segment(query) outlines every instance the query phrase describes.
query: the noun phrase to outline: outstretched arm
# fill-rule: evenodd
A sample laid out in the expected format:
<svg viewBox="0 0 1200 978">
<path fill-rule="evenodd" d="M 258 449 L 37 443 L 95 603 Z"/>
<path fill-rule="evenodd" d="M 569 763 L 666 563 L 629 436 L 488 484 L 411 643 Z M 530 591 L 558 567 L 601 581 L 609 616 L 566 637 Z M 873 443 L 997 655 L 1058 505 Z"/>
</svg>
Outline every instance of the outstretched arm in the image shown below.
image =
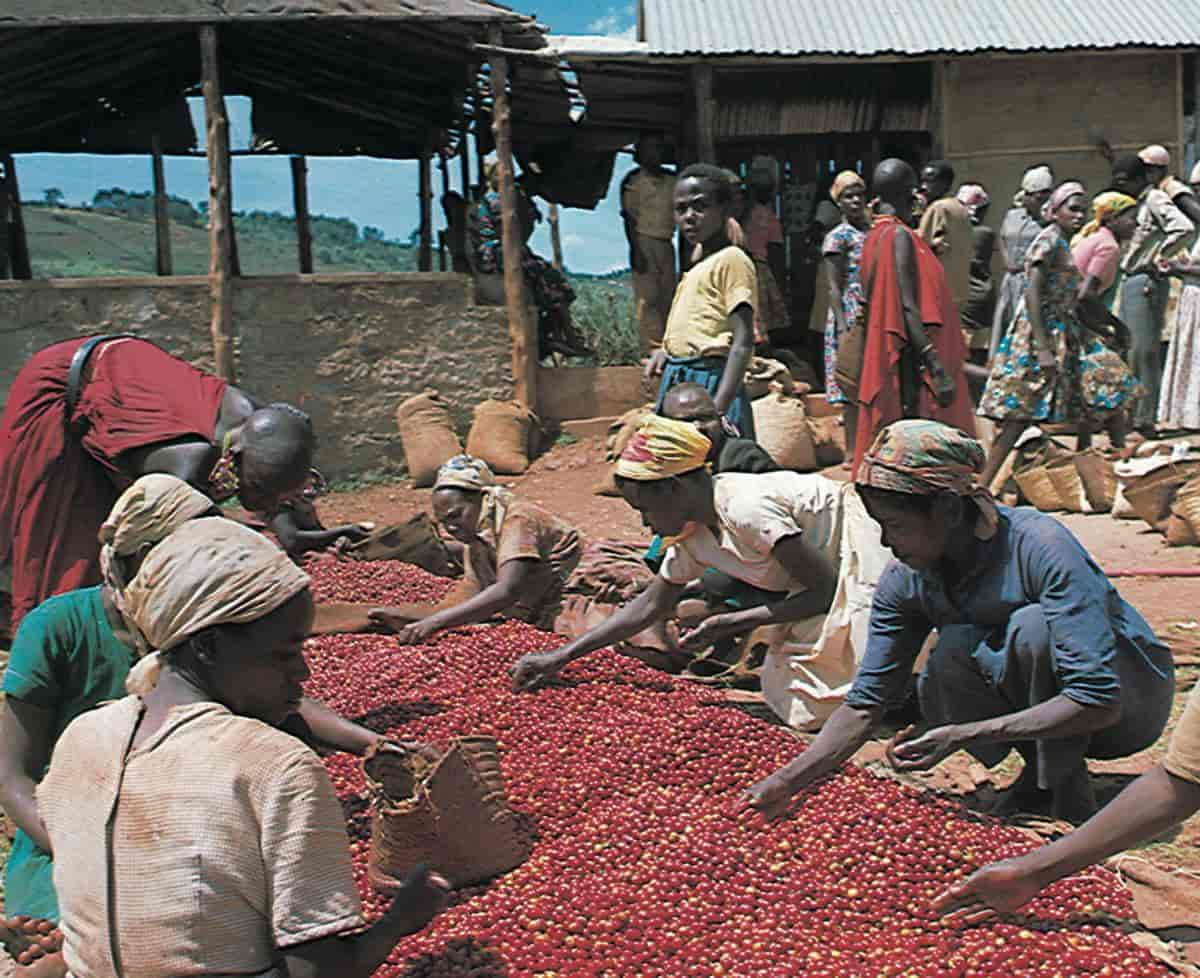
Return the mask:
<svg viewBox="0 0 1200 978">
<path fill-rule="evenodd" d="M 1174 776 L 1159 765 L 1133 782 L 1120 795 L 1077 830 L 1059 840 L 1023 856 L 985 866 L 963 882 L 946 889 L 934 902 L 935 911 L 953 914 L 966 923 L 977 923 L 997 914 L 1018 910 L 1048 884 L 1155 836 L 1200 810 L 1200 785 Z"/>
</svg>

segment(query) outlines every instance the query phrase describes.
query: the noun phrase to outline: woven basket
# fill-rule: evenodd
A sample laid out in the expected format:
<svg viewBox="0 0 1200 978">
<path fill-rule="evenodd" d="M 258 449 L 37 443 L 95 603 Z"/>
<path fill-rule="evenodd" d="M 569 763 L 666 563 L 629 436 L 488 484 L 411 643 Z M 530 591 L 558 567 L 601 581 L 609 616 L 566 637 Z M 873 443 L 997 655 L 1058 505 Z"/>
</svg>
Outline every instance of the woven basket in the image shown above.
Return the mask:
<svg viewBox="0 0 1200 978">
<path fill-rule="evenodd" d="M 1082 513 L 1093 512 L 1085 491 L 1085 487 L 1076 465 L 1076 455 L 1069 455 L 1047 463 L 1045 469 L 1061 507 L 1069 512 Z"/>
<path fill-rule="evenodd" d="M 506 799 L 497 746 L 493 737 L 460 737 L 435 764 L 388 745 L 369 751 L 363 763 L 373 814 L 367 877 L 374 888 L 386 893 L 395 892 L 411 869 L 421 863 L 444 875 L 454 888 L 493 877 L 522 863 L 530 855 L 531 843 Z"/>
<path fill-rule="evenodd" d="M 1179 488 L 1200 472 L 1200 459 L 1169 463 L 1125 483 L 1124 494 L 1129 504 L 1141 519 L 1160 532 L 1165 532 L 1167 521 L 1170 515 L 1171 504 Z"/>
<path fill-rule="evenodd" d="M 1200 541 L 1200 477 L 1193 477 L 1178 490 L 1172 505 L 1172 516 L 1182 519 L 1187 525 L 1191 532 L 1193 539 L 1189 542 L 1194 543 Z"/>
<path fill-rule="evenodd" d="M 1093 512 L 1111 512 L 1116 497 L 1118 482 L 1114 470 L 1113 461 L 1097 450 L 1091 449 L 1078 453 L 1073 459 L 1083 486 L 1087 500 Z"/>
<path fill-rule="evenodd" d="M 1052 512 L 1063 508 L 1057 490 L 1044 463 L 1038 461 L 1018 471 L 1014 471 L 1013 477 L 1026 501 L 1041 511 Z"/>
</svg>

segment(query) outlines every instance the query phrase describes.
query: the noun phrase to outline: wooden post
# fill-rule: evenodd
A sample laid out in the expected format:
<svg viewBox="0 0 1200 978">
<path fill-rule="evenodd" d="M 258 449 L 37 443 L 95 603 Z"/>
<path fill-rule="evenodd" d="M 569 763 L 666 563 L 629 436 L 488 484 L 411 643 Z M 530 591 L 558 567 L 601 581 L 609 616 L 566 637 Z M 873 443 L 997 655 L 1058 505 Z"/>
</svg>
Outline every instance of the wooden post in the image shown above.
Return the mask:
<svg viewBox="0 0 1200 978">
<path fill-rule="evenodd" d="M 311 274 L 313 270 L 313 250 L 307 188 L 307 171 L 306 156 L 291 156 L 290 161 L 293 189 L 293 198 L 297 232 L 299 270 L 303 274 Z"/>
<path fill-rule="evenodd" d="M 713 95 L 713 70 L 711 64 L 701 63 L 692 66 L 693 84 L 696 101 L 696 147 L 700 161 L 713 164 L 717 163 L 715 133 L 715 120 L 716 108 Z"/>
<path fill-rule="evenodd" d="M 217 376 L 231 383 L 236 383 L 232 301 L 233 297 L 232 212 L 230 188 L 230 163 L 228 121 L 220 83 L 217 27 L 203 24 L 199 28 L 202 68 L 202 83 L 206 114 L 206 147 L 209 175 L 211 334 Z"/>
<path fill-rule="evenodd" d="M 492 54 L 490 58 L 493 105 L 493 130 L 495 138 L 497 166 L 497 180 L 501 204 L 504 289 L 512 348 L 512 364 L 515 399 L 528 410 L 536 411 L 536 373 L 538 361 L 538 341 L 536 325 L 528 310 L 523 272 L 519 258 L 523 247 L 513 166 L 510 104 L 507 90 L 508 74 L 508 60 L 503 54 Z M 489 43 L 496 47 L 503 46 L 500 27 L 490 27 Z"/>
<path fill-rule="evenodd" d="M 10 157 L 0 154 L 0 281 L 11 277 L 10 266 L 10 235 L 9 222 L 10 200 L 8 186 L 9 162 Z"/>
<path fill-rule="evenodd" d="M 460 159 L 461 181 L 462 187 L 461 192 L 465 202 L 469 205 L 472 201 L 472 196 L 470 186 L 470 153 L 468 133 L 464 131 L 462 141 L 460 145 Z"/>
<path fill-rule="evenodd" d="M 562 271 L 564 266 L 560 229 L 560 215 L 557 203 L 551 202 L 548 207 L 548 220 L 552 249 L 552 261 L 554 268 Z"/>
<path fill-rule="evenodd" d="M 422 272 L 432 271 L 432 263 L 431 160 L 427 150 L 422 153 L 419 162 L 419 197 L 420 231 L 418 257 L 418 270 Z"/>
<path fill-rule="evenodd" d="M 164 163 L 159 135 L 155 133 L 152 137 L 152 162 L 155 214 L 156 246 L 156 273 L 160 276 L 169 276 L 173 274 L 173 262 Z"/>
<path fill-rule="evenodd" d="M 450 191 L 450 180 L 448 163 L 444 155 L 439 152 L 438 157 L 439 168 L 441 176 L 442 194 L 442 202 Z M 448 260 L 447 255 L 447 237 L 445 231 L 439 231 L 438 238 L 438 255 L 439 271 L 443 272 L 447 271 Z"/>
<path fill-rule="evenodd" d="M 5 170 L 8 196 L 8 254 L 12 279 L 27 280 L 32 278 L 31 261 L 23 217 L 16 165 L 12 155 L 4 155 L 0 160 Z"/>
</svg>

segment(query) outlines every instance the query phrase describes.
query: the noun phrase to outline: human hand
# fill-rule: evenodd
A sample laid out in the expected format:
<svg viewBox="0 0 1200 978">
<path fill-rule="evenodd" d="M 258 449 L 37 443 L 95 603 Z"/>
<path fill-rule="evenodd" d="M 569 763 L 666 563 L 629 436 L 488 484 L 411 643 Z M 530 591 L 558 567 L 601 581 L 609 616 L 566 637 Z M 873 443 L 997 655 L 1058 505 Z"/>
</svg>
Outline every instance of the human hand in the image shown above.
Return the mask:
<svg viewBox="0 0 1200 978">
<path fill-rule="evenodd" d="M 714 614 L 700 622 L 697 626 L 683 633 L 679 642 L 682 648 L 691 652 L 695 652 L 713 645 L 722 639 L 740 633 L 743 629 L 734 616 L 727 614 Z"/>
<path fill-rule="evenodd" d="M 398 644 L 406 646 L 417 646 L 426 644 L 433 634 L 438 630 L 436 625 L 430 625 L 430 619 L 413 622 L 397 629 L 395 633 Z"/>
<path fill-rule="evenodd" d="M 418 741 L 404 740 L 395 740 L 380 736 L 378 750 L 408 755 L 412 753 L 428 763 L 433 764 L 440 760 L 441 755 L 436 748 Z"/>
<path fill-rule="evenodd" d="M 667 355 L 664 349 L 660 348 L 653 351 L 649 357 L 645 362 L 644 371 L 644 377 L 648 380 L 662 375 L 667 361 Z"/>
<path fill-rule="evenodd" d="M 371 530 L 359 523 L 354 523 L 350 524 L 346 524 L 335 527 L 331 530 L 339 543 L 345 541 L 351 543 L 356 543 L 366 539 L 370 536 Z"/>
<path fill-rule="evenodd" d="M 414 616 L 396 608 L 386 607 L 369 608 L 368 618 L 371 623 L 382 631 L 394 633 L 398 633 L 414 622 Z"/>
<path fill-rule="evenodd" d="M 510 674 L 513 690 L 518 692 L 534 690 L 549 680 L 568 664 L 569 660 L 563 657 L 558 650 L 545 652 L 529 653 L 521 657 L 510 669 Z"/>
<path fill-rule="evenodd" d="M 0 941 L 18 964 L 27 967 L 44 961 L 52 956 L 60 956 L 63 942 L 63 934 L 51 920 L 32 918 L 26 914 L 8 918 L 0 917 Z M 51 963 L 47 962 L 51 967 L 47 974 L 55 973 Z"/>
<path fill-rule="evenodd" d="M 957 750 L 961 744 L 961 738 L 956 727 L 950 725 L 933 728 L 918 736 L 915 726 L 910 725 L 897 733 L 888 744 L 887 757 L 894 769 L 901 771 L 913 771 L 928 770 Z"/>
<path fill-rule="evenodd" d="M 925 361 L 936 399 L 940 406 L 949 407 L 954 401 L 957 394 L 957 382 L 947 373 L 935 351 L 931 348 L 925 353 Z"/>
<path fill-rule="evenodd" d="M 947 888 L 933 900 L 932 909 L 949 921 L 966 925 L 982 923 L 1001 913 L 1012 913 L 1027 903 L 1041 890 L 1042 884 L 1033 872 L 1022 865 L 1023 859 L 1017 858 L 991 864 L 980 869 L 967 879 Z"/>
<path fill-rule="evenodd" d="M 758 811 L 768 821 L 779 817 L 787 810 L 794 795 L 803 787 L 783 776 L 782 771 L 777 771 L 755 784 L 744 793 L 745 807 Z"/>
<path fill-rule="evenodd" d="M 388 917 L 400 922 L 404 933 L 415 933 L 441 912 L 447 902 L 451 888 L 448 879 L 428 869 L 424 864 L 420 864 L 407 876 L 395 894 L 387 913 Z"/>
</svg>

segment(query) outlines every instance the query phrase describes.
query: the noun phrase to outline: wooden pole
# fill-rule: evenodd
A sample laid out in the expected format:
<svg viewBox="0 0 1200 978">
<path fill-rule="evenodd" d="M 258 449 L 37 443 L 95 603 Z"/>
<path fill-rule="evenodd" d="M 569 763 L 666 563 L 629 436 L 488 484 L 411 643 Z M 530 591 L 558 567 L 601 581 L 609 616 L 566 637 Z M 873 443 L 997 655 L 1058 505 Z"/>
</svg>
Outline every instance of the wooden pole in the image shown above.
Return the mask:
<svg viewBox="0 0 1200 978">
<path fill-rule="evenodd" d="M 711 64 L 700 63 L 693 66 L 693 85 L 696 101 L 696 146 L 700 161 L 713 164 L 717 163 L 715 133 L 715 104 L 713 94 L 713 70 Z"/>
<path fill-rule="evenodd" d="M 536 412 L 536 374 L 538 358 L 538 341 L 536 327 L 528 308 L 520 255 L 523 247 L 513 166 L 510 104 L 507 91 L 508 61 L 503 54 L 493 54 L 490 58 L 493 105 L 493 130 L 495 138 L 497 166 L 497 180 L 501 204 L 504 289 L 512 348 L 512 364 L 515 399 L 528 410 Z M 501 44 L 501 30 L 492 26 L 489 30 L 489 44 Z"/>
<path fill-rule="evenodd" d="M 470 151 L 468 133 L 464 131 L 460 148 L 461 192 L 465 202 L 469 205 L 472 200 L 470 185 Z"/>
<path fill-rule="evenodd" d="M 448 163 L 444 155 L 439 152 L 438 160 L 441 177 L 442 195 L 442 202 L 450 191 L 450 180 Z M 447 237 L 445 231 L 440 231 L 438 235 L 438 253 L 439 271 L 443 272 L 447 271 Z"/>
<path fill-rule="evenodd" d="M 552 249 L 552 261 L 554 268 L 562 271 L 564 266 L 560 230 L 560 215 L 557 203 L 551 202 L 548 207 L 548 220 Z"/>
<path fill-rule="evenodd" d="M 420 231 L 418 259 L 418 270 L 424 272 L 432 271 L 432 261 L 431 162 L 428 150 L 421 154 L 419 162 L 419 197 Z"/>
<path fill-rule="evenodd" d="M 206 147 L 209 175 L 211 333 L 216 374 L 231 384 L 236 382 L 232 307 L 233 291 L 232 219 L 228 120 L 220 84 L 217 27 L 203 24 L 199 29 L 202 69 L 202 83 L 206 114 Z"/>
<path fill-rule="evenodd" d="M 291 156 L 290 161 L 292 179 L 294 208 L 297 230 L 298 254 L 300 274 L 311 274 L 313 270 L 313 251 L 307 187 L 307 165 L 305 156 Z"/>
<path fill-rule="evenodd" d="M 164 164 L 160 137 L 156 132 L 152 137 L 152 161 L 155 215 L 156 245 L 156 273 L 160 276 L 169 276 L 173 274 L 173 260 Z"/>
<path fill-rule="evenodd" d="M 10 196 L 8 187 L 9 161 L 10 157 L 0 154 L 0 280 L 11 278 L 10 263 L 10 231 L 9 224 Z"/>
<path fill-rule="evenodd" d="M 7 176 L 9 199 L 8 228 L 10 233 L 9 238 L 9 257 L 12 279 L 27 280 L 32 278 L 31 262 L 25 226 L 23 218 L 17 171 L 14 158 L 10 155 L 6 155 L 1 159 Z"/>
</svg>

